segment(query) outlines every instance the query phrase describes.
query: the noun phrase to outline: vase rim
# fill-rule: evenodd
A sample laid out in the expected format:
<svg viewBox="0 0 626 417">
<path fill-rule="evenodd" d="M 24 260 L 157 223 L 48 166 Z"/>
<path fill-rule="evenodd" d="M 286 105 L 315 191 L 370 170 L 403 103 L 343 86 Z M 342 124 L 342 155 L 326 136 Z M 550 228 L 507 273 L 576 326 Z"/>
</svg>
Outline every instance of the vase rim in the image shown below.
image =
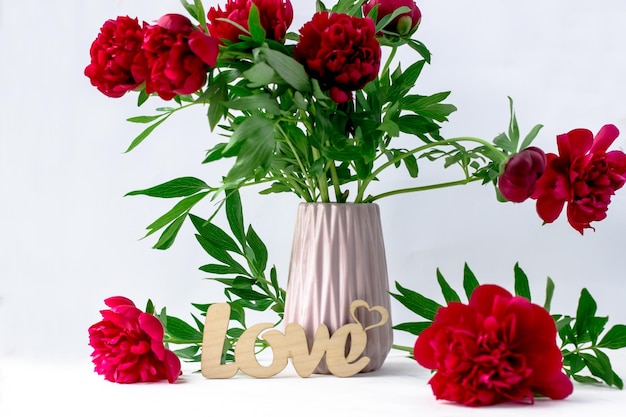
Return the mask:
<svg viewBox="0 0 626 417">
<path fill-rule="evenodd" d="M 300 202 L 299 205 L 313 205 L 334 206 L 378 206 L 378 204 L 373 202 L 362 203 L 346 202 L 342 203 L 334 202 Z"/>
</svg>

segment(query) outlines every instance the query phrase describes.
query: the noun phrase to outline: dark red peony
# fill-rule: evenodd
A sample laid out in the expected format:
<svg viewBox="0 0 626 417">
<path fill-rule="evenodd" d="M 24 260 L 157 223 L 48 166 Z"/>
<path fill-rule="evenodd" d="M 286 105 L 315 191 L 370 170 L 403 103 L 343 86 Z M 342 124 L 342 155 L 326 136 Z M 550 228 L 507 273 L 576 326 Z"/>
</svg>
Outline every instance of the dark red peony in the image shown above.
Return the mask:
<svg viewBox="0 0 626 417">
<path fill-rule="evenodd" d="M 294 50 L 294 56 L 296 60 L 303 64 L 310 76 L 318 80 L 324 89 L 328 89 L 331 97 L 336 103 L 342 103 L 350 100 L 353 91 L 361 89 L 369 82 L 376 78 L 380 67 L 381 53 L 380 45 L 375 38 L 375 29 L 374 22 L 368 18 L 360 18 L 338 13 L 329 13 L 324 11 L 315 14 L 310 22 L 306 23 L 300 30 L 300 39 Z"/>
<path fill-rule="evenodd" d="M 178 95 L 191 94 L 198 91 L 205 83 L 208 70 L 215 65 L 219 49 L 216 39 L 198 30 L 194 27 L 189 19 L 181 15 L 175 14 L 169 14 L 160 18 L 155 25 L 144 25 L 143 61 L 132 69 L 134 75 L 145 79 L 146 92 L 150 94 L 156 92 L 163 100 L 169 100 Z"/>
<path fill-rule="evenodd" d="M 137 20 L 126 16 L 120 16 L 113 20 L 106 21 L 100 30 L 99 34 L 92 44 L 90 50 L 91 62 L 85 69 L 84 73 L 90 80 L 92 85 L 104 94 L 110 97 L 117 98 L 122 96 L 128 91 L 135 89 L 143 82 L 143 78 L 138 78 L 133 75 L 132 68 L 137 59 L 142 53 L 143 34 L 142 29 Z"/>
<path fill-rule="evenodd" d="M 293 9 L 290 0 L 228 0 L 223 11 L 221 6 L 210 8 L 207 14 L 207 23 L 210 34 L 214 37 L 220 40 L 226 40 L 234 43 L 239 41 L 239 36 L 245 34 L 238 26 L 248 29 L 248 21 L 250 9 L 253 3 L 258 8 L 261 25 L 265 30 L 267 38 L 281 42 L 284 41 L 287 31 L 293 20 Z"/>
<path fill-rule="evenodd" d="M 567 217 L 571 226 L 582 234 L 585 228 L 591 228 L 590 222 L 604 219 L 613 194 L 626 183 L 626 154 L 617 150 L 607 152 L 608 148 L 620 134 L 615 125 L 604 125 L 594 139 L 593 132 L 586 129 L 576 129 L 556 137 L 559 154 L 547 153 L 547 165 L 544 173 L 537 183 L 532 198 L 537 200 L 537 212 L 543 221 L 550 223 L 557 219 L 567 202 Z"/>
<path fill-rule="evenodd" d="M 498 179 L 498 187 L 502 195 L 508 200 L 514 202 L 522 202 L 529 198 L 534 192 L 536 183 L 543 173 L 546 165 L 546 155 L 542 150 L 536 147 L 529 147 L 510 157 L 505 166 L 504 171 Z"/>
<path fill-rule="evenodd" d="M 155 316 L 143 312 L 137 308 L 131 300 L 119 296 L 106 299 L 105 303 L 110 309 L 101 311 L 103 320 L 89 327 L 89 344 L 93 347 L 92 360 L 95 365 L 95 371 L 109 381 L 120 383 L 151 382 L 167 380 L 172 384 L 181 373 L 181 363 L 177 356 L 169 350 L 165 349 L 163 342 L 164 331 L 160 322 Z"/>
<path fill-rule="evenodd" d="M 384 28 L 385 31 L 404 36 L 411 34 L 416 30 L 421 20 L 421 12 L 414 0 L 368 0 L 363 6 L 363 11 L 364 15 L 368 15 L 373 8 L 378 5 L 377 18 L 377 22 L 386 16 L 390 15 L 401 7 L 408 7 L 410 12 L 401 14 L 395 18 L 388 24 Z"/>
<path fill-rule="evenodd" d="M 420 365 L 437 371 L 429 382 L 436 398 L 471 406 L 489 405 L 509 401 L 534 403 L 533 393 L 556 399 L 562 399 L 572 394 L 573 386 L 569 379 L 562 371 L 562 355 L 556 343 L 556 327 L 553 319 L 545 309 L 521 297 L 513 296 L 503 288 L 493 285 L 481 285 L 474 290 L 468 305 L 452 302 L 438 310 L 433 324 L 421 333 L 415 344 L 414 356 Z"/>
</svg>

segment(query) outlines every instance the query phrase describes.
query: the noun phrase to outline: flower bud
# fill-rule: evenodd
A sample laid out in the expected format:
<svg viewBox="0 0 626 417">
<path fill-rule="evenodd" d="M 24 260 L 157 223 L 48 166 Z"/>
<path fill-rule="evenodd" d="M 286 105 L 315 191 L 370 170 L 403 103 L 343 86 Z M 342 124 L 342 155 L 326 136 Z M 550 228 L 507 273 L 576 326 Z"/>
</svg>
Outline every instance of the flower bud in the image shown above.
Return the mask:
<svg viewBox="0 0 626 417">
<path fill-rule="evenodd" d="M 385 26 L 384 31 L 391 32 L 403 36 L 407 36 L 413 33 L 417 28 L 421 20 L 421 12 L 414 0 L 368 0 L 363 6 L 363 11 L 364 15 L 368 15 L 371 10 L 378 5 L 377 16 L 377 22 L 386 16 L 391 15 L 396 10 L 401 7 L 408 7 L 411 11 L 401 14 L 395 18 Z"/>
<path fill-rule="evenodd" d="M 523 202 L 533 194 L 537 180 L 542 176 L 546 166 L 546 155 L 542 150 L 536 147 L 529 147 L 510 157 L 505 166 L 504 171 L 500 176 L 498 180 L 498 186 L 501 194 L 508 200 L 514 202 Z"/>
</svg>

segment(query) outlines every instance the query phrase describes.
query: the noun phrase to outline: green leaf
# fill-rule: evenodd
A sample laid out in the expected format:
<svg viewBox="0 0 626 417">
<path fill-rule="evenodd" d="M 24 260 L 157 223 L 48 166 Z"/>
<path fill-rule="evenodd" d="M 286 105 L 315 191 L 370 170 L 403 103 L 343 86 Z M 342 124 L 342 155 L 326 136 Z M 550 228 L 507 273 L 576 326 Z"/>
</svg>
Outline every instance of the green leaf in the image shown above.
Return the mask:
<svg viewBox="0 0 626 417">
<path fill-rule="evenodd" d="M 151 299 L 148 299 L 146 306 L 144 311 L 149 314 L 154 314 L 155 310 L 155 307 Z"/>
<path fill-rule="evenodd" d="M 248 118 L 237 127 L 231 139 L 235 142 L 240 141 L 245 141 L 242 146 L 237 156 L 237 160 L 227 175 L 225 183 L 230 184 L 234 184 L 246 179 L 254 177 L 256 171 L 260 169 L 265 172 L 269 169 L 276 144 L 273 130 L 274 126 L 272 121 L 262 117 L 255 117 L 253 116 Z"/>
<path fill-rule="evenodd" d="M 198 20 L 198 10 L 196 6 L 191 4 L 185 0 L 180 0 L 181 3 L 186 10 L 189 14 L 192 17 L 197 20 Z"/>
<path fill-rule="evenodd" d="M 209 106 L 207 113 L 207 116 L 211 130 L 215 129 L 221 119 L 227 114 L 228 110 L 224 104 L 228 99 L 228 85 L 225 74 L 221 73 L 215 77 L 207 89 L 205 93 L 208 98 Z M 204 100 L 204 97 L 200 98 Z"/>
<path fill-rule="evenodd" d="M 401 116 L 395 121 L 397 124 L 400 131 L 405 133 L 419 136 L 428 133 L 434 132 L 439 130 L 439 126 L 431 120 L 419 115 L 409 115 L 411 114 Z"/>
<path fill-rule="evenodd" d="M 419 169 L 416 157 L 413 155 L 408 155 L 403 158 L 403 161 L 409 173 L 410 177 L 415 178 L 417 178 L 419 173 Z"/>
<path fill-rule="evenodd" d="M 260 62 L 251 67 L 248 71 L 243 72 L 243 76 L 251 82 L 248 85 L 249 88 L 256 88 L 268 85 L 268 84 L 276 82 L 277 74 L 271 66 L 265 62 Z"/>
<path fill-rule="evenodd" d="M 409 39 L 408 41 L 408 45 L 414 50 L 422 56 L 422 58 L 427 62 L 425 63 L 430 63 L 431 61 L 431 54 L 427 47 L 421 42 L 413 39 Z"/>
<path fill-rule="evenodd" d="M 432 322 L 408 322 L 406 323 L 401 323 L 394 326 L 393 325 L 393 329 L 407 332 L 414 335 L 418 335 L 432 324 Z"/>
<path fill-rule="evenodd" d="M 265 57 L 269 65 L 289 84 L 294 88 L 302 92 L 307 92 L 311 91 L 311 87 L 309 78 L 303 66 L 293 58 L 281 52 L 273 50 L 266 46 L 260 48 L 260 50 Z"/>
<path fill-rule="evenodd" d="M 189 342 L 196 342 L 201 343 L 203 334 L 184 321 L 176 317 L 171 316 L 167 316 L 167 326 L 166 331 L 174 338 Z"/>
<path fill-rule="evenodd" d="M 597 305 L 595 301 L 587 289 L 583 288 L 580 296 L 577 309 L 575 327 L 576 335 L 579 337 L 583 336 L 588 330 L 589 325 L 590 321 L 595 315 L 597 309 Z"/>
<path fill-rule="evenodd" d="M 263 300 L 268 299 L 268 296 L 266 295 L 250 289 L 230 287 L 225 290 L 236 295 L 244 300 L 252 301 L 253 300 Z"/>
<path fill-rule="evenodd" d="M 579 354 L 573 353 L 569 353 L 563 357 L 564 364 L 568 364 L 570 369 L 569 370 L 573 375 L 579 372 L 585 368 L 585 364 L 582 358 Z"/>
<path fill-rule="evenodd" d="M 587 327 L 589 340 L 595 345 L 599 336 L 604 330 L 605 326 L 608 321 L 608 317 L 606 316 L 604 317 L 592 317 L 589 321 Z"/>
<path fill-rule="evenodd" d="M 550 277 L 547 278 L 546 287 L 546 296 L 544 304 L 544 308 L 548 311 L 550 311 L 551 305 L 551 303 L 553 296 L 555 288 L 555 285 L 553 281 Z"/>
<path fill-rule="evenodd" d="M 248 21 L 248 25 L 251 37 L 256 42 L 260 44 L 265 41 L 266 32 L 261 24 L 258 8 L 253 2 L 250 7 Z"/>
<path fill-rule="evenodd" d="M 176 238 L 176 237 L 182 226 L 187 215 L 182 215 L 169 224 L 162 233 L 158 240 L 153 247 L 154 249 L 165 250 L 170 248 L 173 244 Z"/>
<path fill-rule="evenodd" d="M 411 12 L 410 8 L 406 6 L 402 6 L 396 9 L 395 9 L 393 13 L 387 15 L 381 18 L 376 25 L 375 32 L 379 32 L 386 27 L 385 26 L 395 18 L 401 14 Z"/>
<path fill-rule="evenodd" d="M 171 198 L 186 197 L 211 188 L 203 181 L 193 177 L 181 177 L 147 189 L 132 191 L 124 196 L 143 195 L 161 198 Z"/>
<path fill-rule="evenodd" d="M 613 385 L 617 387 L 621 390 L 624 388 L 624 384 L 621 378 L 614 372 L 613 373 Z"/>
<path fill-rule="evenodd" d="M 572 375 L 572 378 L 576 381 L 580 383 L 589 384 L 600 384 L 603 382 L 593 377 L 582 375 Z"/>
<path fill-rule="evenodd" d="M 626 325 L 621 324 L 617 324 L 612 327 L 603 337 L 597 347 L 612 349 L 620 349 L 626 347 Z"/>
<path fill-rule="evenodd" d="M 268 256 L 268 252 L 266 246 L 257 234 L 250 224 L 246 237 L 246 241 L 252 250 L 254 254 L 254 264 L 258 272 L 264 271 L 267 265 Z"/>
<path fill-rule="evenodd" d="M 438 268 L 436 272 L 438 282 L 445 300 L 447 303 L 452 302 L 460 302 L 461 300 L 457 293 L 455 292 L 445 279 Z"/>
<path fill-rule="evenodd" d="M 203 5 L 202 0 L 194 0 L 194 3 L 196 7 L 197 11 L 197 15 L 196 19 L 204 30 L 207 30 L 206 13 Z"/>
<path fill-rule="evenodd" d="M 244 308 L 238 302 L 242 300 L 238 300 L 228 303 L 230 305 L 231 309 L 230 320 L 236 321 L 240 323 L 244 328 L 246 327 L 245 318 L 245 312 Z"/>
<path fill-rule="evenodd" d="M 497 137 L 493 139 L 493 143 L 501 148 L 505 151 L 510 154 L 512 154 L 516 153 L 516 149 L 508 137 L 505 133 L 500 133 Z"/>
<path fill-rule="evenodd" d="M 594 350 L 594 352 L 597 356 L 585 353 L 580 353 L 591 374 L 601 379 L 610 386 L 613 385 L 613 371 L 607 356 L 598 350 Z"/>
<path fill-rule="evenodd" d="M 520 268 L 517 262 L 514 267 L 514 277 L 515 295 L 523 297 L 531 301 L 531 296 L 529 284 L 528 279 L 524 271 Z"/>
<path fill-rule="evenodd" d="M 521 145 L 520 146 L 520 150 L 522 150 L 530 146 L 534 139 L 535 139 L 539 132 L 543 127 L 543 125 L 539 124 L 535 126 L 534 126 L 524 139 Z"/>
<path fill-rule="evenodd" d="M 519 141 L 519 129 L 514 109 L 513 101 L 511 97 L 508 97 L 510 105 L 510 116 L 509 133 L 508 135 L 514 152 L 516 152 Z"/>
<path fill-rule="evenodd" d="M 198 268 L 204 272 L 211 274 L 226 275 L 234 275 L 240 273 L 240 270 L 227 265 L 217 264 L 206 264 Z"/>
<path fill-rule="evenodd" d="M 174 350 L 173 353 L 175 353 L 180 359 L 194 360 L 200 349 L 200 345 L 193 345 L 182 349 Z"/>
<path fill-rule="evenodd" d="M 235 110 L 264 110 L 267 114 L 279 115 L 281 111 L 277 102 L 267 94 L 253 94 L 253 95 L 242 97 L 232 101 L 225 102 L 224 105 Z"/>
<path fill-rule="evenodd" d="M 442 306 L 430 299 L 429 299 L 418 293 L 403 287 L 396 281 L 396 287 L 400 294 L 391 293 L 392 296 L 411 311 L 420 316 L 428 320 L 434 320 L 437 310 Z"/>
<path fill-rule="evenodd" d="M 242 254 L 242 250 L 228 234 L 216 225 L 194 215 L 190 214 L 190 218 L 196 229 L 200 235 L 207 239 L 210 244 L 218 247 L 223 250 L 237 253 L 238 254 Z"/>
<path fill-rule="evenodd" d="M 399 75 L 396 79 L 395 74 L 392 77 L 392 83 L 389 89 L 388 95 L 391 102 L 396 102 L 406 95 L 415 84 L 425 64 L 425 60 L 421 60 L 410 65 L 406 70 L 398 72 Z"/>
<path fill-rule="evenodd" d="M 197 233 L 196 238 L 197 240 L 205 251 L 212 257 L 216 260 L 233 268 L 236 272 L 238 274 L 248 275 L 248 271 L 236 261 L 233 258 L 230 254 L 222 248 L 218 246 L 212 244 L 204 237 Z"/>
<path fill-rule="evenodd" d="M 244 222 L 241 199 L 238 190 L 230 190 L 226 192 L 226 207 L 225 207 L 227 219 L 232 232 L 235 237 L 243 247 L 246 241 L 246 237 L 244 229 Z"/>
<path fill-rule="evenodd" d="M 185 198 L 181 200 L 169 211 L 160 217 L 146 228 L 150 231 L 143 237 L 146 237 L 169 224 L 178 218 L 189 212 L 192 207 L 208 194 L 208 192 L 202 192 Z"/>
<path fill-rule="evenodd" d="M 168 113 L 168 114 L 147 128 L 138 135 L 131 143 L 125 152 L 126 154 L 132 150 L 136 147 L 144 140 L 161 124 L 170 117 L 172 113 Z"/>
<path fill-rule="evenodd" d="M 467 263 L 465 263 L 464 268 L 464 272 L 463 285 L 468 301 L 474 289 L 480 285 L 474 274 L 469 267 Z"/>
<path fill-rule="evenodd" d="M 133 117 L 126 119 L 128 122 L 135 123 L 143 123 L 141 124 L 149 123 L 153 121 L 162 117 L 164 116 L 160 113 L 159 115 L 149 116 L 141 116 Z"/>
<path fill-rule="evenodd" d="M 139 91 L 137 105 L 139 107 L 143 104 L 148 100 L 150 96 L 145 90 L 145 88 Z"/>
</svg>

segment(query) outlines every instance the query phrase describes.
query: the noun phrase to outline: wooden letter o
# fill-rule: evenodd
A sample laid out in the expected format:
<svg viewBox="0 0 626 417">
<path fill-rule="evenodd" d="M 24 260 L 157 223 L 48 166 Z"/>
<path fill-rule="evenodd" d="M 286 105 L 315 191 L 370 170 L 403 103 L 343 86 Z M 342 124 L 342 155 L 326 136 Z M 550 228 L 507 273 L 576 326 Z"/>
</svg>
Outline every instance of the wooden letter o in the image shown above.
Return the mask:
<svg viewBox="0 0 626 417">
<path fill-rule="evenodd" d="M 274 324 L 270 323 L 260 323 L 249 328 L 242 334 L 237 343 L 235 349 L 235 359 L 238 366 L 241 371 L 250 376 L 258 378 L 269 378 L 281 372 L 286 366 L 288 362 L 288 355 L 289 351 L 282 346 L 275 347 L 270 344 L 273 354 L 273 358 L 272 363 L 268 366 L 263 366 L 257 361 L 255 353 L 255 343 L 260 334 L 267 329 L 273 328 Z"/>
</svg>

